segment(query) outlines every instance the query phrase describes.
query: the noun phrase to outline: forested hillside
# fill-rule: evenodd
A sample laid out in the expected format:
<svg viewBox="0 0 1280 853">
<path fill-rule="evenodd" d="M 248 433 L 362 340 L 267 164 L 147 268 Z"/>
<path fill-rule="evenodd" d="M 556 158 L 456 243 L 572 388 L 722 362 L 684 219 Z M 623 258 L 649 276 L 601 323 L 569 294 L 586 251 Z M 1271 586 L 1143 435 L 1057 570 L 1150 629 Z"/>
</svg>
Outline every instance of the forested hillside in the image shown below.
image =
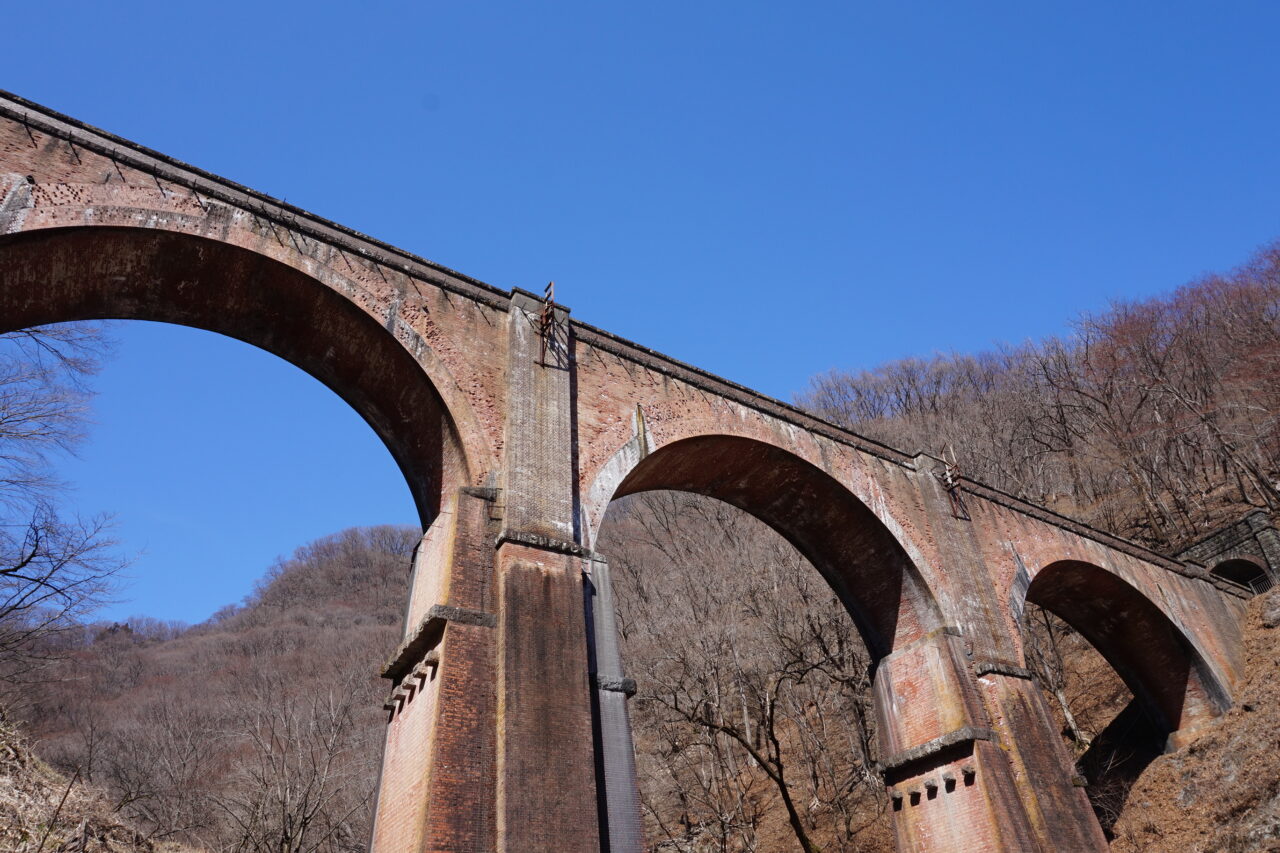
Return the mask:
<svg viewBox="0 0 1280 853">
<path fill-rule="evenodd" d="M 948 354 L 893 362 L 863 373 L 833 372 L 816 378 L 798 402 L 821 415 L 899 448 L 955 457 L 963 474 L 1053 508 L 1108 531 L 1140 540 L 1160 550 L 1171 550 L 1255 507 L 1274 510 L 1280 502 L 1277 490 L 1280 389 L 1280 246 L 1271 246 L 1232 274 L 1205 277 L 1166 297 L 1115 306 L 1109 311 L 1077 320 L 1068 336 L 975 354 Z"/>
<path fill-rule="evenodd" d="M 653 492 L 629 498 L 611 510 L 599 546 L 613 566 L 625 668 L 639 687 L 631 708 L 648 842 L 654 851 L 892 851 L 887 799 L 873 765 L 875 733 L 866 650 L 852 622 L 823 578 L 779 534 L 745 513 L 711 499 L 671 492 Z"/>
<path fill-rule="evenodd" d="M 26 736 L 12 723 L 0 720 L 0 849 L 9 853 L 40 853 L 47 850 L 57 853 L 193 853 L 181 845 L 169 842 L 154 842 L 124 819 L 98 789 L 81 781 L 77 775 L 65 776 L 52 768 L 37 756 Z"/>
<path fill-rule="evenodd" d="M 411 528 L 352 529 L 305 546 L 270 570 L 242 606 L 226 608 L 208 622 L 189 629 L 141 619 L 126 625 L 86 626 L 78 637 L 63 637 L 62 663 L 11 712 L 21 715 L 46 762 L 100 792 L 109 809 L 151 841 L 172 840 L 207 851 L 361 851 L 367 844 L 385 714 L 380 709 L 386 690 L 375 667 L 397 643 L 411 554 L 420 534 Z"/>
</svg>

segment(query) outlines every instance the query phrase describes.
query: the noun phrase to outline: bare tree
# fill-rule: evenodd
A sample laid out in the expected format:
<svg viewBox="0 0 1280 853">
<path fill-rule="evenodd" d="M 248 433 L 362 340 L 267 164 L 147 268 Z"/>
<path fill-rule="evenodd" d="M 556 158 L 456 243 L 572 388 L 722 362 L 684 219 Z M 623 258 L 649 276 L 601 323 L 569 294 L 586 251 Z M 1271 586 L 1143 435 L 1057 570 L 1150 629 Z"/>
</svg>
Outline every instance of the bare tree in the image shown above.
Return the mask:
<svg viewBox="0 0 1280 853">
<path fill-rule="evenodd" d="M 799 402 L 824 416 L 909 450 L 954 451 L 965 474 L 1079 517 L 1091 524 L 1170 550 L 1257 507 L 1280 509 L 1280 303 L 1280 246 L 1266 248 L 1240 270 L 1195 282 L 1164 298 L 1114 306 L 1106 312 L 1081 318 L 1068 337 L 977 355 L 946 355 L 895 362 L 857 374 L 834 372 L 815 378 Z"/>
<path fill-rule="evenodd" d="M 105 536 L 103 519 L 63 521 L 44 503 L 33 508 L 31 517 L 24 522 L 0 526 L 0 677 L 16 681 L 60 653 L 61 646 L 50 641 L 53 634 L 71 629 L 103 602 L 111 590 L 111 576 L 123 565 L 114 552 L 115 543 Z"/>
<path fill-rule="evenodd" d="M 18 681 L 50 657 L 59 648 L 49 637 L 74 626 L 109 595 L 111 576 L 123 566 L 106 534 L 107 521 L 101 517 L 87 520 L 61 518 L 55 506 L 62 487 L 50 466 L 54 454 L 71 452 L 82 437 L 89 397 L 87 380 L 96 370 L 107 347 L 99 326 L 68 323 L 0 335 L 0 678 Z"/>
<path fill-rule="evenodd" d="M 878 779 L 872 768 L 867 655 L 851 619 L 819 574 L 779 535 L 746 514 L 711 499 L 675 493 L 650 493 L 628 499 L 612 513 L 600 546 L 615 563 L 625 663 L 638 685 L 634 716 L 643 801 L 657 848 L 734 850 L 776 849 L 782 831 L 803 851 L 856 849 L 885 828 Z"/>
<path fill-rule="evenodd" d="M 233 773 L 211 799 L 225 816 L 232 831 L 221 833 L 220 850 L 271 853 L 311 853 L 315 851 L 362 851 L 368 839 L 352 827 L 368 824 L 374 789 L 376 729 L 360 727 L 361 712 L 367 711 L 356 684 L 339 682 L 314 695 L 296 695 L 280 688 L 278 681 L 262 688 L 248 705 L 240 701 L 228 736 L 239 741 L 242 755 Z"/>
<path fill-rule="evenodd" d="M 101 787 L 118 813 L 152 839 L 174 841 L 209 850 L 320 851 L 338 853 L 365 849 L 372 820 L 372 799 L 385 720 L 381 707 L 386 687 L 373 671 L 397 641 L 403 586 L 420 529 L 385 527 L 346 531 L 300 547 L 291 558 L 279 561 L 244 603 L 203 624 L 186 628 L 143 618 L 124 624 L 89 626 L 64 634 L 66 657 L 58 680 L 28 687 L 28 723 L 43 743 L 43 755 L 55 766 Z"/>
</svg>

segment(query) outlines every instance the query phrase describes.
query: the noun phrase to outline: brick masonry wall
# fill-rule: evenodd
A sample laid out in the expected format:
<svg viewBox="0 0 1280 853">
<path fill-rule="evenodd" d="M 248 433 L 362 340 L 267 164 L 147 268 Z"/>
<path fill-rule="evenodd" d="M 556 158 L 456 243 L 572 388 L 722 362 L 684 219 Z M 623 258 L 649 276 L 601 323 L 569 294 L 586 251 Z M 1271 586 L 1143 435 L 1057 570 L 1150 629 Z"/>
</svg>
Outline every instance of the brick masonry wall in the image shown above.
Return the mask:
<svg viewBox="0 0 1280 853">
<path fill-rule="evenodd" d="M 939 762 L 926 768 L 912 768 L 888 778 L 897 850 L 919 853 L 957 853 L 961 851 L 1054 851 L 1071 848 L 1043 845 L 1029 831 L 1004 753 L 999 747 L 987 741 L 973 741 L 956 750 L 941 755 Z M 1106 850 L 1102 847 L 1086 847 L 1078 850 Z"/>
<path fill-rule="evenodd" d="M 1270 515 L 1262 510 L 1255 510 L 1236 523 L 1219 530 L 1195 543 L 1176 555 L 1178 559 L 1188 561 L 1211 570 L 1230 560 L 1244 560 L 1256 566 L 1264 572 L 1273 584 L 1280 576 L 1280 532 L 1276 528 Z"/>
<path fill-rule="evenodd" d="M 372 845 L 375 850 L 426 850 L 425 841 L 434 741 L 438 720 L 436 708 L 440 685 L 437 671 L 432 670 L 430 681 L 405 705 L 389 713 L 383 756 L 382 778 L 389 781 L 379 788 Z"/>
<path fill-rule="evenodd" d="M 496 850 L 497 821 L 496 734 L 497 625 L 492 541 L 497 530 L 490 501 L 464 491 L 457 492 L 427 532 L 416 554 L 411 601 L 406 621 L 405 644 L 418 641 L 428 625 L 428 640 L 409 660 L 408 671 L 393 679 L 398 695 L 425 670 L 430 678 L 404 703 L 391 703 L 373 841 L 374 850 L 445 850 L 472 853 Z"/>
<path fill-rule="evenodd" d="M 1106 849 L 1106 840 L 1099 825 L 1092 818 L 1092 809 L 1083 787 L 1077 785 L 1072 761 L 1057 733 L 1041 692 L 1033 681 L 1020 675 L 988 672 L 978 679 L 981 695 L 994 728 L 1001 733 L 1000 738 L 1017 791 L 1034 835 L 1044 849 L 1075 850 Z"/>
</svg>

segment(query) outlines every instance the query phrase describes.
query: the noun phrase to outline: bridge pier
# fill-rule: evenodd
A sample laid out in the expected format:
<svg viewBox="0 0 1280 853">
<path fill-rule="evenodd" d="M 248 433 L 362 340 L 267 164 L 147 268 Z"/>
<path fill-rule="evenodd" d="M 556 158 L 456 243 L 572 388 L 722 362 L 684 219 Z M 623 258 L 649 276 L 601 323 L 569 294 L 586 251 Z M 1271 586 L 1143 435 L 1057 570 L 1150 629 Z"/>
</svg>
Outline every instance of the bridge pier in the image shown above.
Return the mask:
<svg viewBox="0 0 1280 853">
<path fill-rule="evenodd" d="M 609 565 L 604 557 L 594 553 L 589 562 L 588 594 L 587 598 L 589 654 L 594 692 L 596 778 L 603 848 L 610 853 L 641 853 L 645 850 L 643 824 L 634 745 L 627 701 L 638 690 L 635 681 L 625 677 L 619 646 L 616 616 Z"/>
<path fill-rule="evenodd" d="M 897 849 L 922 852 L 966 850 L 1035 850 L 1037 846 L 1004 755 L 995 743 L 997 736 L 991 727 L 973 681 L 968 675 L 961 641 L 956 630 L 943 627 L 889 654 L 878 664 L 874 685 L 880 752 L 886 786 L 891 798 Z"/>
<path fill-rule="evenodd" d="M 898 850 L 925 853 L 966 850 L 1017 851 L 1106 851 L 1107 845 L 1082 788 L 1073 785 L 1069 762 L 1051 725 L 1038 689 L 1027 673 L 1012 667 L 974 666 L 968 647 L 956 628 L 941 628 L 895 651 L 882 660 L 876 672 L 875 693 L 882 767 L 890 798 Z"/>
<path fill-rule="evenodd" d="M 585 549 L 580 546 L 576 512 L 573 366 L 566 307 L 548 305 L 531 294 L 515 291 L 507 313 L 506 416 L 501 499 L 502 529 L 496 540 L 498 581 L 497 850 L 502 853 L 542 850 L 570 853 L 596 853 L 600 848 L 593 739 L 593 723 L 584 598 Z"/>
<path fill-rule="evenodd" d="M 425 536 L 417 552 L 405 639 L 383 672 L 393 683 L 372 844 L 373 853 L 444 850 L 460 853 L 522 853 L 539 850 L 597 853 L 600 849 L 597 820 L 591 698 L 588 677 L 582 559 L 574 545 L 498 531 L 494 490 L 464 489 L 446 505 Z"/>
<path fill-rule="evenodd" d="M 500 598 L 498 687 L 498 827 L 497 850 L 501 853 L 552 850 L 568 853 L 597 853 L 599 846 L 591 701 L 584 627 L 582 561 L 578 556 L 506 541 L 498 551 Z"/>
<path fill-rule="evenodd" d="M 1109 846 L 1090 804 L 1082 779 L 1076 775 L 1075 766 L 1054 724 L 1041 689 L 1029 671 L 1000 664 L 978 663 L 975 668 L 979 690 L 1008 765 L 1024 812 L 1040 848 L 1045 851 L 1106 851 Z"/>
<path fill-rule="evenodd" d="M 463 489 L 444 505 L 420 544 L 415 558 L 404 640 L 382 672 L 393 684 L 392 695 L 386 706 L 388 720 L 371 848 L 375 852 L 445 850 L 480 853 L 494 850 L 497 828 L 496 733 L 493 725 L 498 706 L 495 681 L 498 623 L 495 612 L 492 492 Z"/>
</svg>

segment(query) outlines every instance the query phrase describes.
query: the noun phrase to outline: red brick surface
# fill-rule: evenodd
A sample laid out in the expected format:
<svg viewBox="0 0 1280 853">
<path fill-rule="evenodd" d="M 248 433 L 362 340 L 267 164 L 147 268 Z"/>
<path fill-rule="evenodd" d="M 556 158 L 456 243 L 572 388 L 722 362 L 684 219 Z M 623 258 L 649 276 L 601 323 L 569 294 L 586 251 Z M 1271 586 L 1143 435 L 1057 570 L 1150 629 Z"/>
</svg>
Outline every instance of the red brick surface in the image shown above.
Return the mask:
<svg viewBox="0 0 1280 853">
<path fill-rule="evenodd" d="M 425 689 L 389 716 L 373 841 L 374 850 L 447 851 L 475 853 L 494 850 L 497 829 L 496 736 L 496 626 L 450 623 L 445 628 L 436 649 L 440 661 Z M 407 633 L 414 633 L 431 604 L 445 604 L 483 613 L 493 609 L 492 592 L 494 570 L 489 502 L 458 492 L 427 532 L 416 556 Z"/>
<path fill-rule="evenodd" d="M 1106 850 L 1106 840 L 1092 813 L 1084 788 L 1073 785 L 1074 767 L 1048 713 L 1039 689 L 1028 679 L 993 673 L 979 678 L 981 692 L 994 728 L 1000 733 L 1000 740 L 1033 834 L 1044 850 Z"/>
<path fill-rule="evenodd" d="M 897 849 L 924 853 L 958 853 L 970 851 L 1064 851 L 1071 848 L 1043 847 L 1030 833 L 1010 775 L 1007 760 L 999 747 L 984 740 L 971 744 L 971 750 L 920 772 L 895 778 L 891 782 L 890 790 L 902 799 L 892 804 Z M 1106 850 L 1102 847 L 1084 847 L 1079 850 Z M 937 787 L 931 792 L 925 783 L 933 783 Z M 954 785 L 947 782 L 948 775 L 955 780 Z"/>
<path fill-rule="evenodd" d="M 987 727 L 987 722 L 972 681 L 968 676 L 960 638 L 939 629 L 924 638 L 896 651 L 881 661 L 876 673 L 874 686 L 878 719 L 877 727 L 881 756 L 887 758 L 919 747 L 941 736 L 966 727 Z"/>
</svg>

